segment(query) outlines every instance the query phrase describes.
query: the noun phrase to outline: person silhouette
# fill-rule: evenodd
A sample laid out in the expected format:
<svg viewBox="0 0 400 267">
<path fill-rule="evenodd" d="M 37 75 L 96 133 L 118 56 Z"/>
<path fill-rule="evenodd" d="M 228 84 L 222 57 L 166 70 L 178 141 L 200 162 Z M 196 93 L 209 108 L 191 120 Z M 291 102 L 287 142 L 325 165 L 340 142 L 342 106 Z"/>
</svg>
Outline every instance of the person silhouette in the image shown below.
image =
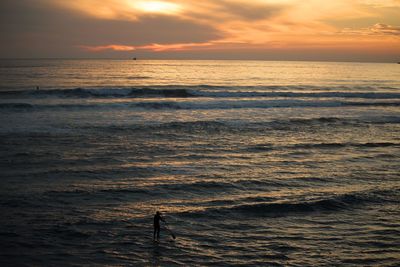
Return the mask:
<svg viewBox="0 0 400 267">
<path fill-rule="evenodd" d="M 160 237 L 160 220 L 164 222 L 165 222 L 165 219 L 162 217 L 160 212 L 158 211 L 157 211 L 154 217 L 154 222 L 153 227 L 154 225 L 153 240 L 156 241 L 156 240 L 158 241 Z"/>
</svg>

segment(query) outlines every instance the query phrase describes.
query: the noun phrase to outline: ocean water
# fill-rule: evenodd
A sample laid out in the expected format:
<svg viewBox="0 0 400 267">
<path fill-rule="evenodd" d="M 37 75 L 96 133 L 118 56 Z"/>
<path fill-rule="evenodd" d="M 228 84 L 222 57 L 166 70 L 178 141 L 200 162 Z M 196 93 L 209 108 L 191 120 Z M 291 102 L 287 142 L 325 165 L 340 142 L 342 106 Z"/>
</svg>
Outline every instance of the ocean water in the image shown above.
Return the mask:
<svg viewBox="0 0 400 267">
<path fill-rule="evenodd" d="M 400 64 L 243 61 L 13 60 L 0 60 L 0 266 L 391 266 L 399 266 L 400 255 Z M 173 240 L 167 231 L 162 230 L 159 244 L 152 241 L 152 218 L 157 209 L 161 211 L 177 238 Z"/>
</svg>

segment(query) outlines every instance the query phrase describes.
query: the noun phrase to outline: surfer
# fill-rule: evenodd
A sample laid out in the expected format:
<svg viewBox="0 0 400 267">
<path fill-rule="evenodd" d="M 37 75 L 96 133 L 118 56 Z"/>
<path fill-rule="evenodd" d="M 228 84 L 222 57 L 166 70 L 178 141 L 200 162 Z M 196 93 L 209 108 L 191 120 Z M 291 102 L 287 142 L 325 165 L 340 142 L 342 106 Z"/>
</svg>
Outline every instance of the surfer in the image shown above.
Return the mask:
<svg viewBox="0 0 400 267">
<path fill-rule="evenodd" d="M 164 222 L 165 222 L 165 219 L 162 217 L 160 212 L 158 211 L 157 211 L 154 217 L 154 222 L 153 227 L 154 225 L 153 240 L 156 241 L 156 239 L 158 242 L 160 235 L 160 220 Z M 157 239 L 155 238 L 157 237 Z"/>
</svg>

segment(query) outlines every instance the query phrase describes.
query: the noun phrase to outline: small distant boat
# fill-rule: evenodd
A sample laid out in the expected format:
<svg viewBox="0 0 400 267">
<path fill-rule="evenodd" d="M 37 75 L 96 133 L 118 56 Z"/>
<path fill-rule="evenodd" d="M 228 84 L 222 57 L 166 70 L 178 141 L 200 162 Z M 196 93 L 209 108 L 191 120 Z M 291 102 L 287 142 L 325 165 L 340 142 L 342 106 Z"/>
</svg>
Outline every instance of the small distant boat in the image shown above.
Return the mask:
<svg viewBox="0 0 400 267">
<path fill-rule="evenodd" d="M 133 60 L 137 60 L 137 58 L 135 57 L 133 58 L 131 59 Z"/>
</svg>

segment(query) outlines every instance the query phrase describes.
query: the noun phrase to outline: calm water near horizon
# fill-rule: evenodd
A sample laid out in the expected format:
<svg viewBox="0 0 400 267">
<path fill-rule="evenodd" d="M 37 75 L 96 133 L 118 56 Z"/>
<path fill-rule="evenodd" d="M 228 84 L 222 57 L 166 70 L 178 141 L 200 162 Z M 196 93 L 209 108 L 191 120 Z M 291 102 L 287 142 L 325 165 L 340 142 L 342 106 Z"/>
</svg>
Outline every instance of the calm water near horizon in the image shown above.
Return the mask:
<svg viewBox="0 0 400 267">
<path fill-rule="evenodd" d="M 0 265 L 5 266 L 344 266 L 397 266 L 400 260 L 400 64 L 370 63 L 242 61 L 43 60 L 0 60 L 0 240 Z M 163 230 L 160 244 L 152 241 L 152 217 L 157 209 L 162 211 L 177 237 L 175 241 Z"/>
</svg>

